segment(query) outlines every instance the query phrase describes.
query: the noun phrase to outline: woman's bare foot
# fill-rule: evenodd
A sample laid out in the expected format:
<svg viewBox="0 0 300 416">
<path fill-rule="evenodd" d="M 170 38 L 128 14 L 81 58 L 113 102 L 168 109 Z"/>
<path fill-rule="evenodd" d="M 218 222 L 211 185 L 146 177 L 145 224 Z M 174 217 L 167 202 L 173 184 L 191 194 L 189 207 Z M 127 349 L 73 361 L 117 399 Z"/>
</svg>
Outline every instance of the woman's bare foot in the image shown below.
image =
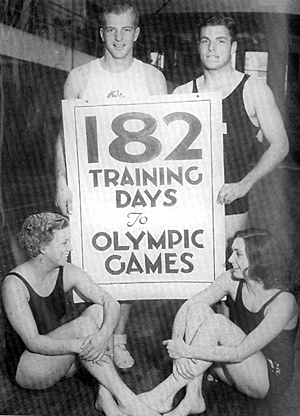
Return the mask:
<svg viewBox="0 0 300 416">
<path fill-rule="evenodd" d="M 96 400 L 95 405 L 96 410 L 104 412 L 106 416 L 126 416 L 126 414 L 122 412 L 117 403 L 111 394 L 105 387 L 101 386 Z"/>
<path fill-rule="evenodd" d="M 161 416 L 160 413 L 159 413 L 150 406 L 149 406 L 137 398 L 133 401 L 126 407 L 123 407 L 120 403 L 120 407 L 125 414 L 129 416 Z"/>
<path fill-rule="evenodd" d="M 141 401 L 157 411 L 159 413 L 163 414 L 171 411 L 173 402 L 173 397 L 169 397 L 165 399 L 162 399 L 157 393 L 156 395 L 155 389 L 151 390 L 151 391 L 139 394 L 138 397 Z"/>
<path fill-rule="evenodd" d="M 159 413 L 140 400 L 138 398 L 134 393 L 130 391 L 125 398 L 121 398 L 117 402 L 111 393 L 104 386 L 100 386 L 97 399 L 95 404 L 95 408 L 100 411 L 104 412 L 106 416 L 161 416 Z"/>
<path fill-rule="evenodd" d="M 203 397 L 199 397 L 191 399 L 191 398 L 186 396 L 173 411 L 164 414 L 164 416 L 185 416 L 203 413 L 206 409 L 205 401 L 204 401 Z"/>
</svg>

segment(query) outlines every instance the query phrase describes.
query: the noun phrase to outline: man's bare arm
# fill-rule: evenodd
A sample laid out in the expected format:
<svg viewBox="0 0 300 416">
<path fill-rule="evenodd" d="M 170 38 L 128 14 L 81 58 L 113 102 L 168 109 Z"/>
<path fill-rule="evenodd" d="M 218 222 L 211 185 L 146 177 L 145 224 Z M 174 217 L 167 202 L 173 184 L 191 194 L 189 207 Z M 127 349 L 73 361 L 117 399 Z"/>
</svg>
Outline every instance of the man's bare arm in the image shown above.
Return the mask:
<svg viewBox="0 0 300 416">
<path fill-rule="evenodd" d="M 56 204 L 60 209 L 63 215 L 67 216 L 72 214 L 72 194 L 67 184 L 65 159 L 64 138 L 63 127 L 62 125 L 57 139 L 56 146 Z M 81 91 L 88 75 L 88 65 L 84 65 L 83 67 L 76 68 L 69 73 L 64 85 L 64 99 L 68 100 L 75 99 L 79 99 Z"/>
<path fill-rule="evenodd" d="M 65 159 L 64 144 L 63 128 L 62 125 L 56 142 L 56 164 L 55 168 L 56 178 L 56 204 L 60 209 L 63 215 L 68 216 L 72 214 L 72 194 L 67 184 Z"/>
<path fill-rule="evenodd" d="M 245 196 L 251 189 L 255 183 L 275 168 L 288 155 L 289 147 L 288 138 L 281 115 L 277 106 L 272 92 L 268 86 L 261 81 L 253 79 L 247 82 L 245 88 L 246 101 L 249 101 L 250 111 L 256 119 L 263 134 L 269 144 L 268 148 L 264 153 L 255 167 L 238 183 L 225 184 L 221 189 L 218 196 L 218 202 L 227 204 L 232 202 L 236 199 Z"/>
</svg>

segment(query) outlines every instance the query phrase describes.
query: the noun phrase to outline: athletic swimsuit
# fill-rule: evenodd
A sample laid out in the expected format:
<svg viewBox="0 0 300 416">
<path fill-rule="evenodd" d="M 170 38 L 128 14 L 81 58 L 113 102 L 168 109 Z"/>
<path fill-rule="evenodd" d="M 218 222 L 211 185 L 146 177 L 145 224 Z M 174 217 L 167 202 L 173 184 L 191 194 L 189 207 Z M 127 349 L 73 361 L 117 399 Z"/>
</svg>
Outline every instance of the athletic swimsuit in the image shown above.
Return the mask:
<svg viewBox="0 0 300 416">
<path fill-rule="evenodd" d="M 12 275 L 16 276 L 24 283 L 28 290 L 30 298 L 28 302 L 32 312 L 38 331 L 40 335 L 45 335 L 52 331 L 61 325 L 61 320 L 66 313 L 66 305 L 63 287 L 63 267 L 60 266 L 56 283 L 52 292 L 49 296 L 43 297 L 38 295 L 27 281 L 19 274 L 15 272 L 10 272 L 7 276 Z M 14 382 L 19 361 L 22 354 L 27 348 L 21 338 L 13 328 L 6 317 L 5 322 L 6 348 L 6 354 L 5 361 L 8 374 L 12 382 Z"/>
<path fill-rule="evenodd" d="M 236 183 L 243 179 L 250 171 L 250 163 L 253 157 L 253 152 L 255 148 L 255 141 L 259 128 L 252 123 L 246 111 L 244 103 L 243 94 L 244 87 L 246 82 L 250 76 L 245 74 L 241 81 L 228 97 L 222 100 L 223 123 L 227 124 L 227 131 L 223 138 L 224 165 L 225 177 L 225 183 Z M 249 198 L 247 193 L 247 195 L 234 201 L 230 204 L 225 206 L 225 215 L 234 215 L 248 212 L 249 208 Z M 198 88 L 196 82 L 196 78 L 193 81 L 193 93 L 198 93 Z"/>
<path fill-rule="evenodd" d="M 296 338 L 297 326 L 293 329 L 289 330 L 284 330 L 274 339 L 261 350 L 267 359 L 269 381 L 270 385 L 269 390 L 265 399 L 270 400 L 274 399 L 277 395 L 281 395 L 289 386 L 293 376 L 294 366 L 294 343 Z M 236 299 L 232 303 L 230 313 L 231 311 L 231 318 L 236 325 L 239 326 L 247 335 L 251 332 L 261 323 L 264 318 L 266 307 L 273 302 L 282 291 L 278 292 L 266 302 L 258 312 L 252 312 L 247 309 L 243 303 L 242 294 L 242 290 L 244 282 L 240 281 L 237 292 Z"/>
</svg>

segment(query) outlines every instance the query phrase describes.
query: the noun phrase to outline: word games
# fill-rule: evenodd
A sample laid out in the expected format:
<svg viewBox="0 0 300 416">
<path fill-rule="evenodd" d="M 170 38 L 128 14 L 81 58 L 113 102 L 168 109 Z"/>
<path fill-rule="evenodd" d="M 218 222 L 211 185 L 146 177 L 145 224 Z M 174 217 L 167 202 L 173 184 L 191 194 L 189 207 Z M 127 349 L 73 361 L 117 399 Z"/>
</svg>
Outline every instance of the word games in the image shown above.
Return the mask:
<svg viewBox="0 0 300 416">
<path fill-rule="evenodd" d="M 69 184 L 74 196 L 74 212 L 71 219 L 74 253 L 71 258 L 120 299 L 149 298 L 184 298 L 213 280 L 223 269 L 225 248 L 223 207 L 216 203 L 217 193 L 223 183 L 223 171 L 221 101 L 219 95 L 211 94 L 205 97 L 187 96 L 170 96 L 155 98 L 139 103 L 122 102 L 118 103 L 104 102 L 98 105 L 91 105 L 78 101 L 63 101 L 66 142 L 67 166 Z"/>
</svg>

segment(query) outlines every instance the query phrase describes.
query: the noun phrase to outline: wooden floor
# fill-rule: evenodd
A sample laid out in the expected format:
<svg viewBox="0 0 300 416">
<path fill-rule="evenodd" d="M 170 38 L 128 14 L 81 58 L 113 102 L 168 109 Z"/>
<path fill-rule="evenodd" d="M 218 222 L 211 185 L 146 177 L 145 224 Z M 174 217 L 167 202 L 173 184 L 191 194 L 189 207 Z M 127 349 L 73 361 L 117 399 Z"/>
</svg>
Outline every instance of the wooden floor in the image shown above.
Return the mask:
<svg viewBox="0 0 300 416">
<path fill-rule="evenodd" d="M 162 340 L 170 338 L 173 319 L 182 301 L 135 301 L 132 308 L 128 328 L 129 348 L 135 359 L 135 365 L 129 372 L 120 374 L 125 383 L 136 393 L 150 390 L 167 376 L 172 368 L 171 363 L 162 344 Z M 4 338 L 2 316 L 0 312 L 0 415 L 91 416 L 103 416 L 93 408 L 97 390 L 97 383 L 83 370 L 70 379 L 61 381 L 51 388 L 45 391 L 27 391 L 11 384 L 3 370 Z M 203 389 L 207 407 L 205 416 L 300 416 L 300 396 L 299 392 L 300 378 L 300 335 L 298 334 L 296 345 L 296 354 L 295 373 L 289 390 L 278 398 L 272 407 L 261 401 L 252 400 L 224 385 L 220 382 L 205 380 Z M 280 204 L 281 195 L 275 195 L 272 203 L 265 206 L 264 202 L 269 183 L 261 191 L 262 196 L 254 215 L 256 222 L 265 224 L 267 219 L 271 219 L 271 225 L 282 231 L 288 230 L 285 221 Z M 296 257 L 300 246 L 300 217 L 299 206 L 300 200 L 299 183 L 300 175 L 299 171 L 293 174 L 289 183 L 289 187 L 285 187 L 292 202 L 291 211 L 294 218 L 294 236 L 298 237 L 291 243 Z M 0 236 L 0 279 L 13 267 L 13 261 L 7 233 L 3 232 Z M 38 198 L 32 204 L 25 200 L 21 217 L 25 217 L 33 212 L 52 209 L 46 199 L 36 191 L 31 198 Z M 270 207 L 281 214 L 276 217 L 276 213 L 270 213 Z M 283 242 L 288 233 L 282 233 Z M 184 391 L 175 400 L 180 400 Z M 277 189 L 279 181 L 275 180 Z"/>
</svg>

